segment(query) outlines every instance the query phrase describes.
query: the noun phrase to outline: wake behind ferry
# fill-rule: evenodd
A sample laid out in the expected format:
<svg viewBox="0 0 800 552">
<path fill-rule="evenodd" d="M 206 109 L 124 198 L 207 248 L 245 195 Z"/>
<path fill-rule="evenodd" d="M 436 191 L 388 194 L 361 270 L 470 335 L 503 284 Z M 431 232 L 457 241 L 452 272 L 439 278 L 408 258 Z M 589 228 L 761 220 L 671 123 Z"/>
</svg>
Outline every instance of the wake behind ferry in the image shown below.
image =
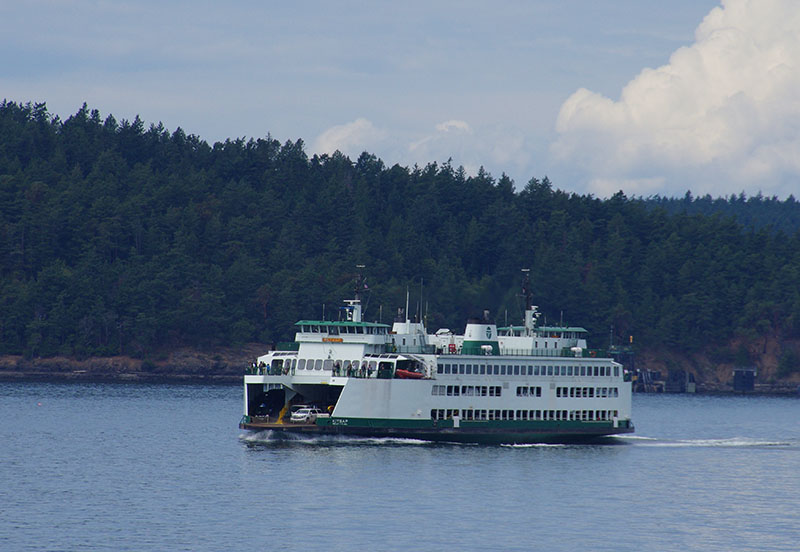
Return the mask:
<svg viewBox="0 0 800 552">
<path fill-rule="evenodd" d="M 258 357 L 244 377 L 244 414 L 238 427 L 245 430 L 308 434 L 337 434 L 373 437 L 397 437 L 436 441 L 482 443 L 551 443 L 584 442 L 635 431 L 631 418 L 631 385 L 621 365 L 601 351 L 586 348 L 586 330 L 580 327 L 538 326 L 538 307 L 533 306 L 528 274 L 526 270 L 523 292 L 526 305 L 522 326 L 497 327 L 484 311 L 483 317 L 469 320 L 462 335 L 443 328 L 430 335 L 422 322 L 410 320 L 402 308 L 392 326 L 362 320 L 363 281 L 358 276 L 354 299 L 346 300 L 341 321 L 299 320 L 294 344 Z"/>
</svg>

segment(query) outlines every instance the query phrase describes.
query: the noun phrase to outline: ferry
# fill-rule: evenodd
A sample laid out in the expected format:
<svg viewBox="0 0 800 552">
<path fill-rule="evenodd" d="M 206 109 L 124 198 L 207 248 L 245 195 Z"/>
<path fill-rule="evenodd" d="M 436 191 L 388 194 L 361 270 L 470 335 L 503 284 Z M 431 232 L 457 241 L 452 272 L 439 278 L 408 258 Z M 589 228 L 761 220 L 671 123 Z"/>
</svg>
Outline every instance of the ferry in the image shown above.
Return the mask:
<svg viewBox="0 0 800 552">
<path fill-rule="evenodd" d="M 392 325 L 363 320 L 361 298 L 366 287 L 357 276 L 354 299 L 345 300 L 338 320 L 302 320 L 296 323 L 295 341 L 257 358 L 244 375 L 244 414 L 239 425 L 242 430 L 311 435 L 324 434 L 407 438 L 430 441 L 499 444 L 592 442 L 635 431 L 631 416 L 631 382 L 622 365 L 602 350 L 587 348 L 587 331 L 580 327 L 538 325 L 539 311 L 533 304 L 528 272 L 524 271 L 525 316 L 520 326 L 496 327 L 487 314 L 468 320 L 463 335 L 444 328 L 430 334 L 416 316 L 412 322 L 402 307 Z"/>
</svg>

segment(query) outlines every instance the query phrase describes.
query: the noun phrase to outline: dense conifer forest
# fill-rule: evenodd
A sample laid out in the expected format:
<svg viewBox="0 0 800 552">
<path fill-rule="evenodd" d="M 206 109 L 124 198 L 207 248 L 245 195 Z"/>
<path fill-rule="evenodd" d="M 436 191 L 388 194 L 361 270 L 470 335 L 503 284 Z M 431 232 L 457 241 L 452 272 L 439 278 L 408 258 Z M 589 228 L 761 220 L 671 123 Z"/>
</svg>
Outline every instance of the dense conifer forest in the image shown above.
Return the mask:
<svg viewBox="0 0 800 552">
<path fill-rule="evenodd" d="M 51 115 L 45 105 L 2 102 L 0 114 L 0 353 L 31 356 L 124 354 L 144 358 L 160 349 L 178 346 L 208 347 L 291 340 L 295 320 L 336 316 L 340 300 L 350 296 L 356 264 L 364 264 L 368 287 L 366 319 L 388 322 L 411 290 L 411 311 L 426 315 L 429 328 L 462 328 L 466 317 L 488 308 L 499 324 L 521 322 L 520 268 L 530 267 L 535 299 L 550 323 L 578 324 L 588 329 L 598 345 L 633 335 L 637 344 L 696 350 L 710 343 L 722 350 L 736 337 L 755 340 L 768 335 L 789 339 L 800 336 L 800 209 L 794 199 L 734 196 L 730 198 L 628 198 L 621 192 L 606 200 L 562 191 L 544 176 L 516 186 L 505 174 L 497 178 L 482 170 L 474 177 L 448 162 L 411 167 L 389 166 L 366 152 L 354 161 L 341 154 L 308 157 L 302 140 L 236 139 L 210 145 L 197 136 L 134 119 L 118 121 L 85 106 L 65 121 Z"/>
</svg>

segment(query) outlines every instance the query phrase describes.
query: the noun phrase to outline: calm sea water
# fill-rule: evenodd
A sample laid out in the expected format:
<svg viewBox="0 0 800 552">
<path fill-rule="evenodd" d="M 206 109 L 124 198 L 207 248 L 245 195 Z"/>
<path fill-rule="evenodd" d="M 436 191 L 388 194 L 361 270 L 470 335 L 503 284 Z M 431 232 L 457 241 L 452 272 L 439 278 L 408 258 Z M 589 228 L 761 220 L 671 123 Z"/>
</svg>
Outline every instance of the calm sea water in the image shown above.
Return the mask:
<svg viewBox="0 0 800 552">
<path fill-rule="evenodd" d="M 767 397 L 635 396 L 636 436 L 605 446 L 501 446 L 435 445 L 403 440 L 327 439 L 275 441 L 268 434 L 243 436 L 236 426 L 243 406 L 239 386 L 0 383 L 0 550 L 248 550 L 522 550 L 646 550 L 795 551 L 800 549 L 800 399 Z"/>
</svg>

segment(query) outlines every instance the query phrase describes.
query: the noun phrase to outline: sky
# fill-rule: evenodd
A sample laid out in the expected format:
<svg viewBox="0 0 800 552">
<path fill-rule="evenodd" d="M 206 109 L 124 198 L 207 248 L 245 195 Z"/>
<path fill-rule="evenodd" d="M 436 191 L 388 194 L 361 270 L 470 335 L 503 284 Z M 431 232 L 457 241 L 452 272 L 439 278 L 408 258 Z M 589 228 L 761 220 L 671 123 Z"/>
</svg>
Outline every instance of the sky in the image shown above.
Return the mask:
<svg viewBox="0 0 800 552">
<path fill-rule="evenodd" d="M 162 122 L 169 131 L 178 127 L 211 143 L 227 139 L 272 137 L 281 141 L 303 139 L 308 154 L 342 152 L 354 160 L 366 150 L 390 165 L 414 166 L 448 161 L 474 175 L 481 165 L 496 178 L 506 172 L 520 189 L 532 178 L 548 177 L 558 189 L 605 198 L 621 190 L 630 197 L 739 194 L 787 197 L 800 189 L 800 0 L 586 0 L 349 2 L 188 1 L 30 0 L 0 3 L 0 98 L 18 102 L 46 102 L 50 113 L 67 119 L 84 104 L 118 120 L 139 116 L 148 124 Z"/>
</svg>

